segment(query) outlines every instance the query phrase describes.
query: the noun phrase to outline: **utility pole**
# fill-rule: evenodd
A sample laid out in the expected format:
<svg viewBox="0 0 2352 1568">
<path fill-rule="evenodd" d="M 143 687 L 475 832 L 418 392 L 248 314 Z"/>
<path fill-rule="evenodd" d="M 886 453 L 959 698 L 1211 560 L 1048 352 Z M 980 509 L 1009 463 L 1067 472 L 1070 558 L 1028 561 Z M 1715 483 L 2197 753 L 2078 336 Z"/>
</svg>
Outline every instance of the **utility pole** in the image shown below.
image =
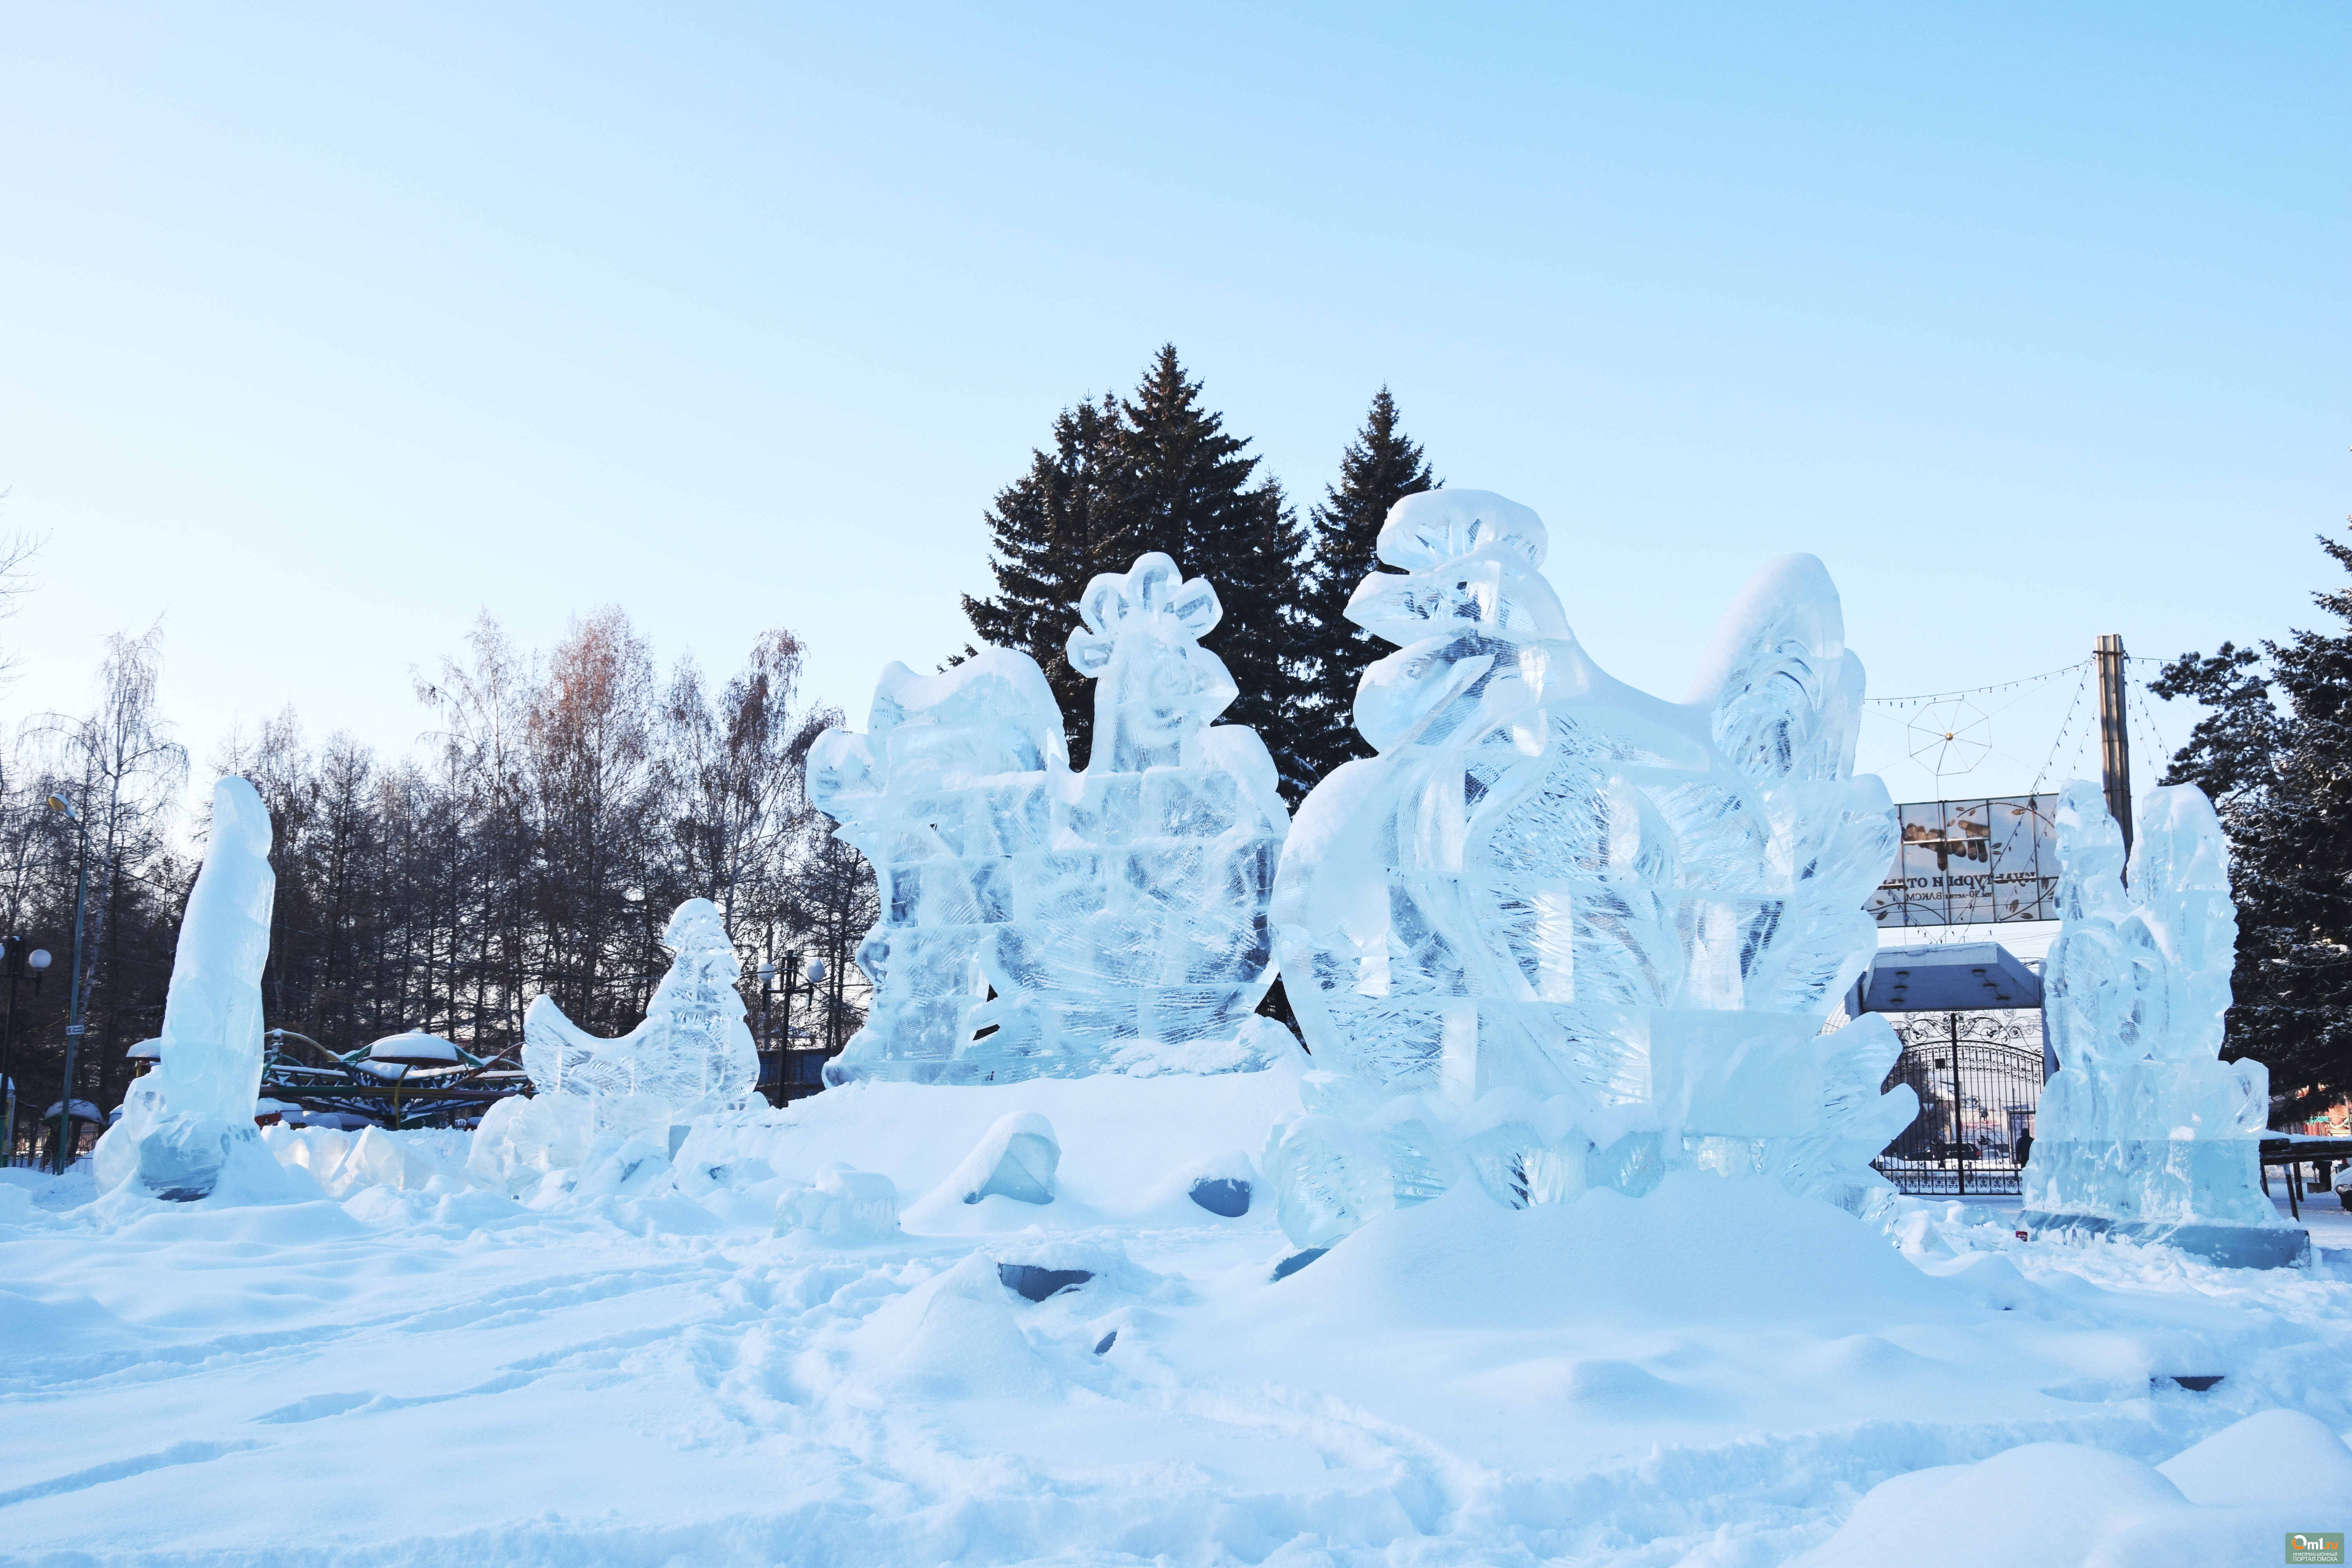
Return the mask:
<svg viewBox="0 0 2352 1568">
<path fill-rule="evenodd" d="M 69 975 L 69 1001 L 58 1133 L 54 1152 L 57 1173 L 64 1174 L 72 1161 L 69 1146 L 74 1099 L 75 1055 L 85 1027 L 82 1019 L 83 996 L 81 951 L 87 887 L 89 825 L 85 817 L 60 795 L 51 794 L 47 800 L 50 808 L 63 814 L 79 826 L 79 867 L 73 932 L 72 962 Z"/>
<path fill-rule="evenodd" d="M 2099 702 L 2101 779 L 2108 811 L 2120 826 L 2127 858 L 2132 846 L 2134 827 L 2132 817 L 2128 743 L 2126 712 L 2126 657 L 2120 634 L 2098 636 L 2094 648 Z"/>
</svg>

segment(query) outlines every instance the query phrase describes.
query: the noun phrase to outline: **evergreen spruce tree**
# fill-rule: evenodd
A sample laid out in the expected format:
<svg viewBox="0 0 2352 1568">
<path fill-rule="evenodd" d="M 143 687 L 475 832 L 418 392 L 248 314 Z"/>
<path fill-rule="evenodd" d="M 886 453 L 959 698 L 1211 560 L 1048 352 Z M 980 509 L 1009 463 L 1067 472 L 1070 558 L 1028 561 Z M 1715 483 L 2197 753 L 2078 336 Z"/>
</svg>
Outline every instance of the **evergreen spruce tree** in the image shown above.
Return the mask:
<svg viewBox="0 0 2352 1568">
<path fill-rule="evenodd" d="M 1044 670 L 1065 716 L 1074 768 L 1085 765 L 1093 714 L 1092 682 L 1069 665 L 1065 648 L 1085 586 L 1097 572 L 1125 568 L 1119 554 L 1129 549 L 1106 486 L 1122 422 L 1117 401 L 1107 396 L 1100 405 L 1082 403 L 1055 418 L 1053 452 L 1034 451 L 1029 473 L 999 493 L 987 518 L 995 558 L 990 563 L 999 592 L 988 600 L 964 596 L 964 610 L 983 642 L 1028 653 Z"/>
<path fill-rule="evenodd" d="M 2270 1068 L 2272 1089 L 2294 1120 L 2352 1094 L 2352 590 L 2314 595 L 2347 628 L 2331 632 L 2296 631 L 2286 643 L 2241 648 L 2226 643 L 2210 658 L 2193 652 L 2170 662 L 2148 689 L 2160 696 L 2194 698 L 2210 710 L 2173 761 L 2164 783 L 2197 783 L 2214 802 L 2232 845 L 2232 889 L 2241 925 L 2224 1055 L 2255 1057 Z M 2322 538 L 2322 545 L 2338 563 L 2352 571 L 2352 547 Z"/>
<path fill-rule="evenodd" d="M 1154 550 L 1170 554 L 1186 577 L 1205 576 L 1214 584 L 1223 610 L 1221 622 L 1202 645 L 1221 657 L 1240 689 L 1222 721 L 1252 726 L 1274 752 L 1285 795 L 1295 805 L 1311 784 L 1285 742 L 1294 732 L 1301 692 L 1295 654 L 1304 532 L 1276 480 L 1253 480 L 1259 459 L 1243 455 L 1247 443 L 1223 432 L 1222 416 L 1200 405 L 1201 383 L 1188 379 L 1172 343 L 1159 351 L 1132 399 L 1124 403 L 1114 504 L 1120 526 L 1118 557 L 1097 569 L 1124 571 L 1137 555 Z"/>
<path fill-rule="evenodd" d="M 1373 754 L 1351 725 L 1356 686 L 1365 667 L 1387 651 L 1379 639 L 1345 619 L 1344 609 L 1360 581 L 1378 567 L 1375 548 L 1380 526 L 1399 499 L 1439 486 L 1419 446 L 1405 438 L 1391 393 L 1384 386 L 1374 395 L 1363 428 L 1343 455 L 1339 481 L 1312 510 L 1313 563 L 1301 595 L 1298 657 L 1303 691 L 1292 744 L 1309 785 L 1349 760 Z"/>
</svg>

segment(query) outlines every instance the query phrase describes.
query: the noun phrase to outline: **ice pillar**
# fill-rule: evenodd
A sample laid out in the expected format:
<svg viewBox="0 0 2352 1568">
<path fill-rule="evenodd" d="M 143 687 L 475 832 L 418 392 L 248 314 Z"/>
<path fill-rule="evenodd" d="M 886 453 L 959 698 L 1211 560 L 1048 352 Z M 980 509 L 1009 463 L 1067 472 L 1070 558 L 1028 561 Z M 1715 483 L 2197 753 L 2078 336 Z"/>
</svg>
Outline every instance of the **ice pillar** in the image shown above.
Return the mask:
<svg viewBox="0 0 2352 1568">
<path fill-rule="evenodd" d="M 181 924 L 161 1038 L 159 1067 L 132 1086 L 121 1121 L 102 1138 L 94 1161 L 102 1193 L 134 1179 L 153 1196 L 184 1201 L 210 1196 L 230 1171 L 247 1171 L 254 1187 L 276 1190 L 283 1185 L 278 1165 L 258 1143 L 253 1116 L 264 1060 L 261 974 L 268 960 L 275 879 L 268 858 L 272 838 L 271 820 L 252 784 L 232 775 L 219 780 L 215 790 L 207 850 Z"/>
</svg>

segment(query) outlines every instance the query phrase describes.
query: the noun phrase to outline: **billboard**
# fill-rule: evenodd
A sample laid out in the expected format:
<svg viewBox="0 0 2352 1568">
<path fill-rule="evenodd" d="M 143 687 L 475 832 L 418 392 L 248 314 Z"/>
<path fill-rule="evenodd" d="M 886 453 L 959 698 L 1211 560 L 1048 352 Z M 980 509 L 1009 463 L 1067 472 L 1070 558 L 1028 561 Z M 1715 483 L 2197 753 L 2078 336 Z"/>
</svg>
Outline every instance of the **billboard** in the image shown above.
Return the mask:
<svg viewBox="0 0 2352 1568">
<path fill-rule="evenodd" d="M 1882 927 L 1984 924 L 2058 919 L 2056 890 L 2059 874 L 2053 826 L 2058 796 L 2046 795 L 1906 804 L 1897 806 L 1902 838 L 1894 867 L 1865 906 Z"/>
</svg>

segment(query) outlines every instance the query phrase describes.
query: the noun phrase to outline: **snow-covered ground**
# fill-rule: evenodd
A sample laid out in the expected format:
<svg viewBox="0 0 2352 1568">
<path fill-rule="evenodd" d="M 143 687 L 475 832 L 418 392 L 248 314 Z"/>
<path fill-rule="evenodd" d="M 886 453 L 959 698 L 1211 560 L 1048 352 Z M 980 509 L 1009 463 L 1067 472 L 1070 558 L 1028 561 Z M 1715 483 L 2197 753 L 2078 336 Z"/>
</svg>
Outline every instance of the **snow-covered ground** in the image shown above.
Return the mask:
<svg viewBox="0 0 2352 1568">
<path fill-rule="evenodd" d="M 1759 1184 L 1678 1176 L 1640 1201 L 1595 1191 L 1573 1205 L 1511 1212 L 1470 1191 L 1386 1216 L 1278 1283 L 1287 1247 L 1263 1200 L 1238 1219 L 1213 1216 L 1186 1196 L 1192 1174 L 1251 1163 L 1297 1085 L 1286 1069 L 1211 1078 L 1101 1078 L 969 1089 L 870 1085 L 709 1123 L 611 1194 L 539 1208 L 456 1181 L 429 1134 L 334 1198 L 278 1206 L 88 1209 L 88 1179 L 9 1172 L 0 1203 L 0 1549 L 23 1563 L 683 1564 L 1013 1563 L 2272 1563 L 2283 1531 L 2352 1526 L 2352 1220 L 2328 1197 L 2305 1209 L 2320 1251 L 2308 1272 L 2221 1271 L 2157 1249 L 2019 1243 L 2000 1209 L 1914 1205 L 1893 1235 Z M 999 1116 L 1021 1109 L 1047 1116 L 1063 1146 L 1055 1203 L 962 1202 L 942 1184 Z M 778 1197 L 835 1160 L 893 1177 L 904 1233 L 872 1244 L 772 1228 Z M 1089 1271 L 1088 1282 L 1034 1304 L 1000 1283 L 1000 1263 Z M 2170 1377 L 2223 1374 L 2201 1394 Z"/>
</svg>

